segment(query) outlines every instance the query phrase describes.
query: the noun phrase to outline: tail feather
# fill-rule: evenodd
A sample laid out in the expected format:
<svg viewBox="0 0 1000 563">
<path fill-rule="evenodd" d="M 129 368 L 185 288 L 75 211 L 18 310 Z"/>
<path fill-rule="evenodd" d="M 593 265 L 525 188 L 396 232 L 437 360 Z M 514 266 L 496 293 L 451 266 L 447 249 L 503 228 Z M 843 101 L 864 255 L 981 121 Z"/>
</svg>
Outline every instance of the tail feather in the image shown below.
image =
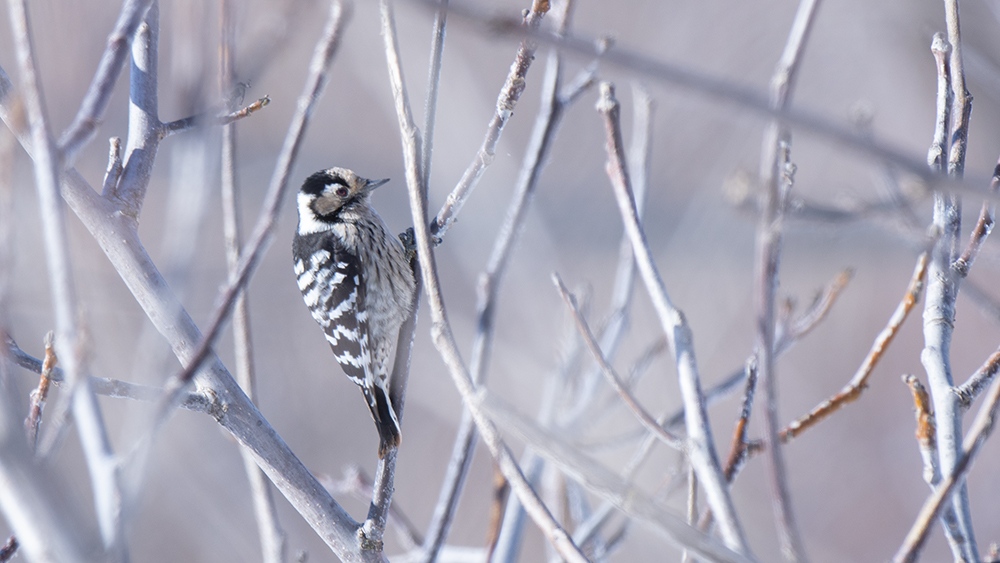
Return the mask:
<svg viewBox="0 0 1000 563">
<path fill-rule="evenodd" d="M 366 399 L 379 434 L 380 442 L 378 453 L 379 459 L 383 458 L 390 448 L 395 448 L 399 446 L 401 439 L 400 427 L 392 404 L 384 389 L 378 386 L 371 387 L 373 388 L 361 387 Z"/>
</svg>

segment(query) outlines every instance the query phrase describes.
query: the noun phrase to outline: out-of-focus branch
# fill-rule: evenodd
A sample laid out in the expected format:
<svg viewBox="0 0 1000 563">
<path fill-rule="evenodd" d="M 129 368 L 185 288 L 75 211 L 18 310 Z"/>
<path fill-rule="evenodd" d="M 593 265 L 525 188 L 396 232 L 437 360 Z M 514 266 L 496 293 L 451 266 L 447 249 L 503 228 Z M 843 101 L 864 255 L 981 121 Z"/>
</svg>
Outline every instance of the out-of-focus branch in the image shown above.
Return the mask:
<svg viewBox="0 0 1000 563">
<path fill-rule="evenodd" d="M 79 335 L 77 302 L 69 253 L 64 210 L 59 188 L 60 170 L 59 156 L 50 132 L 45 102 L 38 74 L 25 0 L 9 0 L 8 5 L 34 151 L 33 159 L 53 305 L 55 310 L 56 329 L 55 346 L 70 385 L 70 399 L 81 445 L 90 475 L 95 507 L 105 549 L 110 560 L 123 562 L 128 559 L 124 537 L 124 521 L 118 463 L 112 451 L 102 415 L 82 360 L 83 346 Z M 56 404 L 69 404 L 64 399 Z"/>
<path fill-rule="evenodd" d="M 261 543 L 263 563 L 284 563 L 287 559 L 287 539 L 280 525 L 271 486 L 264 472 L 258 467 L 249 451 L 239 448 L 250 486 L 252 500 Z M 221 151 L 221 194 L 227 266 L 230 276 L 235 276 L 239 265 L 242 230 L 236 172 L 236 132 L 234 123 L 223 124 Z M 234 306 L 233 325 L 235 368 L 237 380 L 252 402 L 256 399 L 256 382 L 251 333 L 248 296 L 246 290 L 239 295 Z M 220 19 L 220 90 L 226 92 L 231 90 L 235 81 L 234 71 L 235 29 L 232 0 L 222 0 Z M 265 97 L 257 102 L 262 108 L 269 99 Z M 250 114 L 249 107 L 240 113 Z M 171 124 L 166 124 L 164 129 L 169 130 Z"/>
<path fill-rule="evenodd" d="M 267 106 L 271 101 L 269 96 L 265 96 L 237 111 L 221 114 L 210 112 L 165 123 L 160 128 L 161 139 L 172 135 L 190 130 L 196 127 L 211 126 L 225 126 L 247 117 Z"/>
<path fill-rule="evenodd" d="M 624 48 L 606 49 L 606 43 L 596 38 L 577 35 L 559 36 L 550 32 L 526 28 L 520 25 L 520 20 L 495 15 L 473 7 L 471 2 L 450 1 L 448 11 L 454 22 L 464 21 L 484 31 L 484 35 L 525 38 L 588 58 L 599 59 L 604 63 L 630 70 L 654 80 L 705 94 L 718 100 L 732 103 L 760 115 L 779 119 L 791 126 L 810 131 L 839 145 L 846 146 L 871 159 L 884 161 L 895 165 L 925 182 L 928 186 L 985 195 L 982 188 L 989 180 L 980 176 L 970 181 L 960 182 L 929 170 L 922 159 L 913 157 L 910 153 L 867 134 L 858 133 L 853 126 L 837 123 L 814 112 L 796 107 L 776 109 L 771 106 L 769 96 L 762 92 L 679 65 L 658 60 Z M 409 0 L 435 10 L 438 6 L 435 0 Z M 998 196 L 988 196 L 995 201 Z"/>
<path fill-rule="evenodd" d="M 519 437 L 563 471 L 566 475 L 580 483 L 590 491 L 608 501 L 629 516 L 651 524 L 657 532 L 681 548 L 687 548 L 708 561 L 725 562 L 746 562 L 755 561 L 753 557 L 733 551 L 715 539 L 689 525 L 681 518 L 653 499 L 645 492 L 635 488 L 631 483 L 566 443 L 561 437 L 517 413 L 498 399 L 494 394 L 481 389 L 475 400 L 497 425 Z"/>
<path fill-rule="evenodd" d="M 507 122 L 512 115 L 515 107 L 525 87 L 525 79 L 537 48 L 534 42 L 526 38 L 521 42 L 504 84 L 497 99 L 495 112 L 488 125 L 487 131 L 480 149 L 432 222 L 431 234 L 439 238 L 443 237 L 454 221 L 461 208 L 477 185 L 485 169 L 494 159 L 496 146 Z M 531 7 L 524 16 L 520 25 L 527 29 L 537 30 L 550 5 L 549 0 L 533 0 Z"/>
<path fill-rule="evenodd" d="M 576 323 L 585 343 L 590 350 L 601 370 L 605 375 L 609 383 L 621 397 L 628 407 L 639 420 L 646 429 L 653 433 L 662 441 L 668 445 L 680 451 L 685 451 L 684 441 L 660 426 L 656 420 L 641 405 L 605 358 L 589 326 L 581 315 L 576 303 L 576 299 L 566 288 L 558 274 L 553 274 L 553 280 Z"/>
<path fill-rule="evenodd" d="M 790 131 L 783 121 L 774 120 L 766 128 L 762 142 L 759 179 L 764 202 L 757 229 L 755 251 L 754 295 L 757 333 L 755 346 L 759 376 L 763 389 L 764 442 L 768 447 L 766 463 L 779 542 L 783 556 L 788 562 L 805 562 L 806 556 L 803 541 L 794 516 L 784 460 L 779 444 L 780 416 L 778 412 L 775 349 L 775 296 L 778 285 L 778 274 L 784 212 L 789 192 L 780 185 L 783 172 L 788 164 L 788 146 L 790 142 Z M 817 12 L 819 0 L 801 0 L 782 54 L 771 80 L 769 105 L 772 110 L 784 111 L 789 108 L 805 46 Z"/>
<path fill-rule="evenodd" d="M 62 156 L 63 166 L 71 167 L 80 149 L 93 137 L 111 98 L 114 87 L 129 55 L 129 48 L 137 29 L 153 0 L 125 0 L 114 29 L 107 39 L 107 44 L 94 77 L 73 122 L 60 138 L 58 146 Z"/>
<path fill-rule="evenodd" d="M 116 398 L 152 402 L 159 400 L 163 393 L 163 389 L 109 378 L 90 377 L 91 384 L 96 394 Z M 15 364 L 40 376 L 44 370 L 44 362 L 26 353 L 7 335 L 0 344 L 3 348 L 0 355 L 7 357 Z M 197 412 L 210 412 L 213 408 L 210 400 L 204 395 L 196 393 L 187 393 L 181 401 L 180 408 Z M 50 382 L 58 386 L 66 381 L 61 368 L 53 367 L 49 376 Z"/>
<path fill-rule="evenodd" d="M 607 170 L 625 226 L 631 240 L 637 265 L 657 313 L 676 362 L 681 391 L 685 406 L 688 440 L 688 453 L 706 493 L 706 499 L 719 519 L 721 532 L 728 547 L 742 553 L 749 553 L 745 536 L 736 516 L 735 508 L 722 474 L 710 429 L 694 356 L 693 337 L 684 316 L 670 301 L 661 278 L 653 260 L 642 228 L 639 221 L 627 171 L 621 137 L 619 118 L 620 109 L 611 84 L 604 82 L 601 86 L 601 93 L 597 108 L 605 120 L 608 161 Z"/>
<path fill-rule="evenodd" d="M 932 221 L 933 228 L 940 235 L 931 253 L 923 318 L 924 347 L 921 353 L 921 362 L 925 369 L 934 412 L 940 473 L 945 476 L 953 474 L 962 457 L 962 409 L 953 382 L 950 359 L 950 348 L 955 316 L 955 305 L 961 276 L 951 265 L 957 257 L 961 226 L 961 204 L 957 196 L 935 191 Z M 948 53 L 937 36 L 931 44 L 938 70 L 937 122 L 949 123 L 947 161 L 931 162 L 930 168 L 946 166 L 948 175 L 953 178 L 961 178 L 964 171 L 965 140 L 970 109 L 962 65 L 957 0 L 945 0 L 950 55 L 945 65 L 942 60 Z M 956 560 L 978 561 L 979 557 L 974 535 L 967 487 L 962 483 L 953 496 L 947 512 L 954 510 L 955 526 L 942 526 Z M 934 145 L 941 143 L 936 126 Z"/>
</svg>

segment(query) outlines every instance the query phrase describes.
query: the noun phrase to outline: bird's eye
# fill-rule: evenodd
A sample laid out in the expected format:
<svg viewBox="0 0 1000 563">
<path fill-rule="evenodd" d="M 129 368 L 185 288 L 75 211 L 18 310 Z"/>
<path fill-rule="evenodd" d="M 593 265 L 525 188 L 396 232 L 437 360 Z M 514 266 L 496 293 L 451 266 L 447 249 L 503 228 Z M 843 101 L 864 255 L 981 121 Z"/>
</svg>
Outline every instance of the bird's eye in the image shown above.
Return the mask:
<svg viewBox="0 0 1000 563">
<path fill-rule="evenodd" d="M 341 186 L 335 190 L 336 195 L 340 197 L 345 197 L 348 195 L 349 191 L 347 187 Z"/>
</svg>

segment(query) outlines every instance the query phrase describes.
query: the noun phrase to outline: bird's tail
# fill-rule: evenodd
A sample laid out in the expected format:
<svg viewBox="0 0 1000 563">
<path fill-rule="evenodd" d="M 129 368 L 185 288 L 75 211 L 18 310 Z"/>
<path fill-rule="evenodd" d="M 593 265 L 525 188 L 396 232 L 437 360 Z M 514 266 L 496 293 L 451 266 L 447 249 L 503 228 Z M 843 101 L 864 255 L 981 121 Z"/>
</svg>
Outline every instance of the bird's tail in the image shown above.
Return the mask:
<svg viewBox="0 0 1000 563">
<path fill-rule="evenodd" d="M 401 439 L 400 427 L 392 404 L 386 392 L 382 387 L 377 385 L 370 387 L 361 387 L 378 430 L 380 441 L 378 453 L 379 459 L 383 458 L 390 448 L 394 448 L 399 446 Z"/>
</svg>

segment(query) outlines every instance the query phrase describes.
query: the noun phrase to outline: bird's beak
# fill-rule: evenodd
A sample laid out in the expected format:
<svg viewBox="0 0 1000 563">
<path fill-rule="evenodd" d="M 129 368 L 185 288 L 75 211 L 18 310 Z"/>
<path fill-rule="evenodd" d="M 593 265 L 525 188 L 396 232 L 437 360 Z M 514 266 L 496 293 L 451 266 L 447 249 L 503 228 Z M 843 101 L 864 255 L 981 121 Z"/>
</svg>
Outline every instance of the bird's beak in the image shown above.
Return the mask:
<svg viewBox="0 0 1000 563">
<path fill-rule="evenodd" d="M 379 187 L 387 183 L 391 179 L 385 178 L 387 179 L 375 180 L 366 180 L 365 191 L 370 192 Z"/>
</svg>

